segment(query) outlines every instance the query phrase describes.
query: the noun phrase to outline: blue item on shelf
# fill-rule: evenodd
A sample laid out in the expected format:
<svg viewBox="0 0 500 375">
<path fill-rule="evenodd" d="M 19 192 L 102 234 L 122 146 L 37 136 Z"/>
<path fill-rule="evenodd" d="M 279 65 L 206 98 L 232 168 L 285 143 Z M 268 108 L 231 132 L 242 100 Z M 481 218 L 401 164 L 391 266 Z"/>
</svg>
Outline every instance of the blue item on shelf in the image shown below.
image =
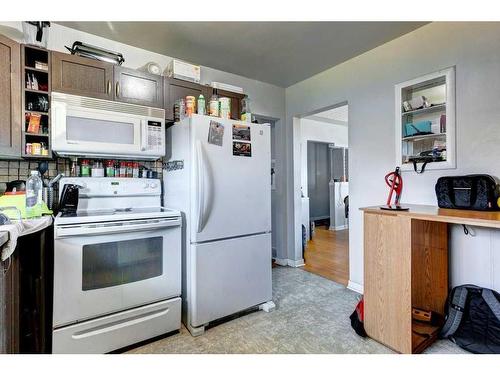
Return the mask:
<svg viewBox="0 0 500 375">
<path fill-rule="evenodd" d="M 417 135 L 422 133 L 429 134 L 431 133 L 431 121 L 421 121 L 415 124 L 411 123 L 406 123 L 404 127 L 403 128 L 403 137 L 407 137 Z"/>
</svg>

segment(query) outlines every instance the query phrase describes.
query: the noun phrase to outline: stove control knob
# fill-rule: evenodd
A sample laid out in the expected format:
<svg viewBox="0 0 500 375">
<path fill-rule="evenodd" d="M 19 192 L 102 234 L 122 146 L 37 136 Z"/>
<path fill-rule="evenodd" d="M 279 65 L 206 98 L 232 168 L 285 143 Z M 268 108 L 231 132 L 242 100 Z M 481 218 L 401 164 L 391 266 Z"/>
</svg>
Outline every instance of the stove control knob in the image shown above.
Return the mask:
<svg viewBox="0 0 500 375">
<path fill-rule="evenodd" d="M 150 183 L 145 183 L 143 187 L 145 188 L 143 189 L 148 189 L 150 185 L 148 184 Z"/>
<path fill-rule="evenodd" d="M 151 189 L 153 189 L 157 188 L 157 183 L 153 182 L 150 184 Z"/>
</svg>

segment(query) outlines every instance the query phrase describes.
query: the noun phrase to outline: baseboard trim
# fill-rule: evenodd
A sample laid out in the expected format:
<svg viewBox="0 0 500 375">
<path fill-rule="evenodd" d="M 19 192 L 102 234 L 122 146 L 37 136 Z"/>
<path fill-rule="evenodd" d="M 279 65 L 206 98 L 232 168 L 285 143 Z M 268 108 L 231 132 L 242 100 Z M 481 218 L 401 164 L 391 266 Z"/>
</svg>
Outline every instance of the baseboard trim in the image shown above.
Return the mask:
<svg viewBox="0 0 500 375">
<path fill-rule="evenodd" d="M 349 281 L 347 287 L 347 288 L 360 294 L 363 294 L 364 289 L 363 285 L 356 283 L 350 280 Z"/>
<path fill-rule="evenodd" d="M 336 231 L 348 229 L 348 225 L 343 225 L 341 226 L 336 226 L 334 227 L 330 226 L 329 229 L 331 231 Z"/>
<path fill-rule="evenodd" d="M 274 258 L 275 262 L 275 264 L 282 266 L 288 266 L 293 267 L 295 268 L 305 266 L 304 259 L 294 260 L 290 259 Z"/>
<path fill-rule="evenodd" d="M 275 264 L 279 265 L 280 266 L 288 266 L 288 259 L 276 258 L 274 258 L 275 262 Z"/>
<path fill-rule="evenodd" d="M 305 265 L 304 259 L 294 260 L 290 260 L 289 258 L 288 266 L 297 268 L 298 267 L 306 266 Z"/>
</svg>

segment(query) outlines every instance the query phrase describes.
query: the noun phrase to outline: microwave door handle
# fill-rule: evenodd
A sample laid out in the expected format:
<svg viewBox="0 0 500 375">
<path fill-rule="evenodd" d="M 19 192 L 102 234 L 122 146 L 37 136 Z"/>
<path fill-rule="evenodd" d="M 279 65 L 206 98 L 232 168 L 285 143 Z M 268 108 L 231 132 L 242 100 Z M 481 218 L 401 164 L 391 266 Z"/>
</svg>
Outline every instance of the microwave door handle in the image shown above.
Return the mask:
<svg viewBox="0 0 500 375">
<path fill-rule="evenodd" d="M 146 151 L 147 145 L 147 125 L 146 120 L 141 120 L 141 129 L 140 140 L 141 146 L 140 144 L 141 150 L 142 151 Z"/>
</svg>

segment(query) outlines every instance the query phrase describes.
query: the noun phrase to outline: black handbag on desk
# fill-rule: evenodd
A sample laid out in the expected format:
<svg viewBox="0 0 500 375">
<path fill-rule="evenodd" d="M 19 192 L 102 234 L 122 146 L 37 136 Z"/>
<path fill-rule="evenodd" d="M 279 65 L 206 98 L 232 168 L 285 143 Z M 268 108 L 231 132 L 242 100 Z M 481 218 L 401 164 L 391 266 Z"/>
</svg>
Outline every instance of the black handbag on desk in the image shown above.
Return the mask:
<svg viewBox="0 0 500 375">
<path fill-rule="evenodd" d="M 498 199 L 497 184 L 495 180 L 492 176 L 483 174 L 476 175 L 454 176 L 440 177 L 437 181 L 435 188 L 439 208 L 445 208 L 462 209 L 487 211 L 494 210 L 498 210 L 497 197 Z"/>
</svg>

